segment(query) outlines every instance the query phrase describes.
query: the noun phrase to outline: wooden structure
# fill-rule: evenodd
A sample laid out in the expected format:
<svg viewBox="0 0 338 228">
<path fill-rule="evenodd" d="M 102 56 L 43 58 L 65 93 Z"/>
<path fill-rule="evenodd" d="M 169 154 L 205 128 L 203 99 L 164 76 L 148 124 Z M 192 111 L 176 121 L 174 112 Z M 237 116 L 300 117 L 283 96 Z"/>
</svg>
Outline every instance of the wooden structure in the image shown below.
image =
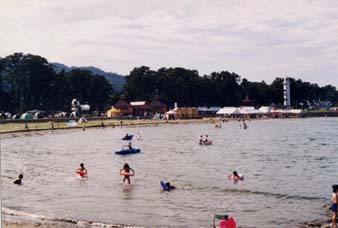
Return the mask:
<svg viewBox="0 0 338 228">
<path fill-rule="evenodd" d="M 150 111 L 153 115 L 157 113 L 162 113 L 160 114 L 167 112 L 167 105 L 160 101 L 157 95 L 150 104 L 149 106 L 150 110 Z"/>
<path fill-rule="evenodd" d="M 197 108 L 191 107 L 183 107 L 179 108 L 176 108 L 165 113 L 166 118 L 169 119 L 188 119 L 197 118 L 201 118 L 201 117 L 198 113 Z"/>
<path fill-rule="evenodd" d="M 113 106 L 115 109 L 119 109 L 122 116 L 123 115 L 129 115 L 133 114 L 133 109 L 131 105 L 127 102 L 125 100 L 123 96 L 121 96 L 120 100 Z"/>
<path fill-rule="evenodd" d="M 134 102 L 130 102 L 130 104 L 133 110 L 133 115 L 136 116 L 147 116 L 149 112 L 149 107 L 146 103 L 146 101 L 132 101 Z"/>
</svg>

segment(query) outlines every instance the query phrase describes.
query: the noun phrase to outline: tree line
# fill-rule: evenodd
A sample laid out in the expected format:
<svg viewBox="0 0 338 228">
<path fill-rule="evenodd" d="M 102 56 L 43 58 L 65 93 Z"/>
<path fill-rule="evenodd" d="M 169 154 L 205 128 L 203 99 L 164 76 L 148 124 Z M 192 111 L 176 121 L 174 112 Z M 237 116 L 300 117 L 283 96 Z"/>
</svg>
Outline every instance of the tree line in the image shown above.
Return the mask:
<svg viewBox="0 0 338 228">
<path fill-rule="evenodd" d="M 133 69 L 127 77 L 127 83 L 124 88 L 124 93 L 129 100 L 150 100 L 157 94 L 163 101 L 172 106 L 173 102 L 178 102 L 179 106 L 239 106 L 243 104 L 243 100 L 248 96 L 252 100 L 255 105 L 260 106 L 264 105 L 268 106 L 273 104 L 279 106 L 283 106 L 283 84 L 284 78 L 276 77 L 270 85 L 265 82 L 251 82 L 235 73 L 231 73 L 227 71 L 214 72 L 209 75 L 200 76 L 196 70 L 192 70 L 181 68 L 161 68 L 155 71 L 146 66 L 142 66 Z M 302 81 L 301 79 L 289 78 L 291 84 L 290 88 L 291 92 L 292 107 L 306 108 L 315 102 L 322 101 L 330 101 L 333 105 L 338 105 L 338 90 L 333 86 L 329 85 L 321 87 L 316 84 Z"/>
<path fill-rule="evenodd" d="M 88 70 L 73 69 L 68 72 L 63 71 L 56 73 L 52 65 L 45 58 L 35 55 L 19 53 L 15 53 L 0 60 L 0 109 L 14 113 L 20 113 L 33 109 L 40 109 L 51 112 L 56 111 L 69 111 L 72 98 L 76 98 L 83 103 L 88 102 L 91 106 L 91 110 L 103 112 L 115 103 L 122 93 L 129 101 L 142 100 L 151 101 L 156 95 L 165 103 L 172 107 L 174 102 L 178 102 L 179 106 L 239 106 L 247 95 L 251 98 L 256 105 L 269 105 L 274 104 L 278 106 L 283 104 L 283 79 L 278 77 L 270 84 L 263 82 L 252 82 L 236 74 L 227 71 L 213 72 L 209 75 L 199 75 L 198 71 L 182 68 L 161 68 L 157 70 L 153 70 L 146 66 L 136 67 L 126 77 L 126 83 L 122 92 L 118 94 L 114 91 L 112 86 L 105 77 L 95 74 Z M 316 84 L 305 82 L 299 79 L 290 78 L 292 103 L 293 107 L 305 108 L 315 101 L 331 101 L 333 105 L 338 105 L 338 92 L 336 88 L 330 85 L 321 87 Z"/>
</svg>

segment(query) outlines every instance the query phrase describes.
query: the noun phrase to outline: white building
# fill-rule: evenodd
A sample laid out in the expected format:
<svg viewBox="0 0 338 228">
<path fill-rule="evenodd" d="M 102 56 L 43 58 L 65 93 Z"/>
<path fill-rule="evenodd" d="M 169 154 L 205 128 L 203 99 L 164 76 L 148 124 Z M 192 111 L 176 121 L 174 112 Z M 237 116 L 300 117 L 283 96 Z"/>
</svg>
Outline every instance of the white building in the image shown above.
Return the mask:
<svg viewBox="0 0 338 228">
<path fill-rule="evenodd" d="M 290 81 L 288 77 L 287 76 L 284 80 L 283 87 L 284 102 L 284 106 L 287 108 L 290 108 L 291 104 L 291 100 L 290 85 Z"/>
</svg>

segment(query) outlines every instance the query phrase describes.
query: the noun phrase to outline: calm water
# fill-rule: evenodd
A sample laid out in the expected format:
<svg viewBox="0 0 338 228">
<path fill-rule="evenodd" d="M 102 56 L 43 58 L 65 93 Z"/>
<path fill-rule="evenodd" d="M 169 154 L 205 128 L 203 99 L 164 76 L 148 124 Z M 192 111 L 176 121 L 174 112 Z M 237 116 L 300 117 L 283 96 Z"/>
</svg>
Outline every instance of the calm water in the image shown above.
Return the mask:
<svg viewBox="0 0 338 228">
<path fill-rule="evenodd" d="M 330 202 L 332 184 L 337 183 L 338 145 L 338 118 L 318 118 L 313 119 L 250 121 L 247 130 L 240 129 L 238 122 L 230 122 L 222 125 L 222 129 L 215 129 L 212 124 L 199 124 L 165 125 L 156 127 L 88 129 L 84 132 L 79 130 L 29 135 L 2 139 L 1 151 L 2 203 L 4 208 L 21 212 L 71 219 L 100 222 L 112 224 L 124 224 L 151 227 L 211 227 L 214 213 L 222 213 L 234 216 L 240 227 L 292 227 L 303 222 L 326 218 L 323 205 Z M 143 153 L 126 156 L 116 156 L 113 152 L 126 143 L 119 139 L 127 133 L 135 134 L 142 133 L 142 140 L 133 140 L 133 145 L 141 148 Z M 119 171 L 125 161 L 136 171 L 136 176 L 132 178 L 132 186 L 128 189 L 121 184 L 122 180 Z M 159 184 L 160 180 L 168 181 L 177 186 L 192 187 L 188 190 L 178 190 L 163 193 Z M 82 161 L 89 171 L 89 178 L 86 182 L 76 177 L 75 170 Z M 245 181 L 235 184 L 225 178 L 234 170 L 245 175 Z M 207 147 L 198 145 L 198 138 L 200 134 L 208 134 L 215 144 Z M 24 184 L 16 187 L 12 182 L 19 172 L 24 172 Z"/>
</svg>

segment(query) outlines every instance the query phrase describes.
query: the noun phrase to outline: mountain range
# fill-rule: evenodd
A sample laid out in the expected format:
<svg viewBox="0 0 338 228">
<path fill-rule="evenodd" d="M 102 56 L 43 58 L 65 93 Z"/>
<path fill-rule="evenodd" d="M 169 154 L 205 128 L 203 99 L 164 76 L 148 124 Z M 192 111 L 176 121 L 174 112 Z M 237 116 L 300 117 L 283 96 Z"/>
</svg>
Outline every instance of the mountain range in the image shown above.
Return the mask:
<svg viewBox="0 0 338 228">
<path fill-rule="evenodd" d="M 115 73 L 110 72 L 106 72 L 96 67 L 91 66 L 85 67 L 80 67 L 72 66 L 70 67 L 60 63 L 51 63 L 56 73 L 58 73 L 63 70 L 64 70 L 67 72 L 73 69 L 77 69 L 88 70 L 95 74 L 103 76 L 112 84 L 113 88 L 116 92 L 121 92 L 123 88 L 123 87 L 126 83 L 126 77 L 122 75 Z"/>
</svg>

